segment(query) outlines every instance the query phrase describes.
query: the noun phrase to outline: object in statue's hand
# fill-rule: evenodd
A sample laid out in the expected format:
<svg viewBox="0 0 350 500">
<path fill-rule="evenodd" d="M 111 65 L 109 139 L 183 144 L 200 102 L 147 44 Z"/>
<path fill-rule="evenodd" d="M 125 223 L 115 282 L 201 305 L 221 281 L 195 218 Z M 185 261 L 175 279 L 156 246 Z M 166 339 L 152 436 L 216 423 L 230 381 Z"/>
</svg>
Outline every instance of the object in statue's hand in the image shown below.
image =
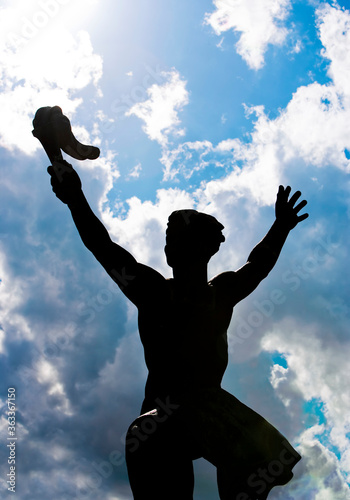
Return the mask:
<svg viewBox="0 0 350 500">
<path fill-rule="evenodd" d="M 82 144 L 74 137 L 69 119 L 62 113 L 62 109 L 58 106 L 51 107 L 47 106 L 38 109 L 33 120 L 33 125 L 34 129 L 32 133 L 42 144 L 51 162 L 58 161 L 62 158 L 61 149 L 70 156 L 78 160 L 95 159 L 99 157 L 100 151 L 97 147 Z"/>
</svg>

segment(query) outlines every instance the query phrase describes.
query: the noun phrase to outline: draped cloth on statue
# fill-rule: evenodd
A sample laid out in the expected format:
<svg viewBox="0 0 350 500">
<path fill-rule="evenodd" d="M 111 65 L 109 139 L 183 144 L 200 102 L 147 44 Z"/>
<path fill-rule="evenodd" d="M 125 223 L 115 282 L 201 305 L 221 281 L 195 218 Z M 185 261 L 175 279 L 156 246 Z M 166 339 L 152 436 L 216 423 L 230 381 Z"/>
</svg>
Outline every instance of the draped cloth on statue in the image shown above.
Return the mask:
<svg viewBox="0 0 350 500">
<path fill-rule="evenodd" d="M 286 484 L 293 476 L 292 469 L 301 458 L 298 453 L 281 433 L 266 420 L 232 395 L 220 388 L 213 388 L 194 392 L 183 401 L 176 413 L 176 417 L 184 423 L 200 446 L 203 457 L 217 467 L 233 467 L 245 472 L 248 483 L 252 487 L 261 485 L 265 475 L 271 483 L 269 490 L 274 486 Z"/>
</svg>

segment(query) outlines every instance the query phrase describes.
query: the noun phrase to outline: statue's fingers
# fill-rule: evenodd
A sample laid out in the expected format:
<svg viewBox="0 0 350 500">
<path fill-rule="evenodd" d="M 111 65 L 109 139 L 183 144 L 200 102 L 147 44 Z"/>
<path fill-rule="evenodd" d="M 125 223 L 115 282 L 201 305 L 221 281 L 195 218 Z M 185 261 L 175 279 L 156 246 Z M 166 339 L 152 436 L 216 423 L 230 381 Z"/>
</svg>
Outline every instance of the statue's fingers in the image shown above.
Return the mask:
<svg viewBox="0 0 350 500">
<path fill-rule="evenodd" d="M 58 173 L 53 166 L 52 169 L 50 172 L 51 177 L 50 181 L 52 188 L 54 191 L 54 192 L 62 186 L 63 176 Z"/>
<path fill-rule="evenodd" d="M 307 205 L 307 201 L 305 200 L 302 201 L 296 206 L 294 208 L 295 213 L 297 213 L 303 208 Z"/>
<path fill-rule="evenodd" d="M 296 191 L 291 197 L 289 201 L 289 204 L 292 206 L 294 206 L 295 202 L 298 200 L 301 195 L 301 192 L 300 191 Z"/>
<path fill-rule="evenodd" d="M 280 200 L 287 201 L 291 190 L 290 186 L 287 186 L 285 189 L 283 185 L 280 185 L 279 188 L 279 190 L 277 194 L 277 198 Z"/>
<path fill-rule="evenodd" d="M 49 174 L 51 178 L 50 179 L 51 186 L 55 186 L 58 185 L 59 181 L 58 182 L 57 174 L 54 167 L 53 166 L 49 166 L 47 169 L 47 171 Z"/>
<path fill-rule="evenodd" d="M 298 223 L 308 218 L 310 216 L 308 215 L 310 214 L 306 213 L 300 216 L 298 216 Z"/>
</svg>

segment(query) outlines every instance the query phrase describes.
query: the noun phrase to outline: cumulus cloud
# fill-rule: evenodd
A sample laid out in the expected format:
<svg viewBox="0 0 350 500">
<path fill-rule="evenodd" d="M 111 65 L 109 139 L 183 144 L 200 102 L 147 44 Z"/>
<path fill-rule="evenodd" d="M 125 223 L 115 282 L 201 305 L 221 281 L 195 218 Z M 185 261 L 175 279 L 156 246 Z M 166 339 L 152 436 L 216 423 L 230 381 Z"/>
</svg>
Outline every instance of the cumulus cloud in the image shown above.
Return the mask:
<svg viewBox="0 0 350 500">
<path fill-rule="evenodd" d="M 164 84 L 154 84 L 146 90 L 149 98 L 145 101 L 135 104 L 126 112 L 126 116 L 136 116 L 141 119 L 144 123 L 143 129 L 151 140 L 155 140 L 163 146 L 167 146 L 169 134 L 180 136 L 184 135 L 184 130 L 179 128 L 181 123 L 178 114 L 188 102 L 189 96 L 186 87 L 186 81 L 182 79 L 178 71 L 174 69 L 168 72 L 162 72 L 161 76 L 167 80 Z"/>
<path fill-rule="evenodd" d="M 133 179 L 138 179 L 140 176 L 142 170 L 142 166 L 141 163 L 139 163 L 133 167 L 130 171 L 127 177 L 128 180 Z"/>
<path fill-rule="evenodd" d="M 172 211 L 184 208 L 193 208 L 195 202 L 193 196 L 185 191 L 178 189 L 158 189 L 156 195 L 156 201 L 153 203 L 149 200 L 142 202 L 139 198 L 135 197 L 126 200 L 128 207 L 127 216 L 123 219 L 114 217 L 110 209 L 106 208 L 102 213 L 102 219 L 109 231 L 112 238 L 118 239 L 119 244 L 128 248 L 139 261 L 157 269 L 165 274 L 169 274 L 169 269 L 165 262 L 164 252 L 165 238 L 165 232 L 168 218 Z"/>
<path fill-rule="evenodd" d="M 303 182 L 309 189 L 312 218 L 289 238 L 277 267 L 251 298 L 237 306 L 230 331 L 230 364 L 224 386 L 271 421 L 296 445 L 304 458 L 295 470 L 295 480 L 282 490 L 271 493 L 271 499 L 342 500 L 350 493 L 344 477 L 349 473 L 349 402 L 346 378 L 349 354 L 347 293 L 350 202 L 346 175 L 349 169 L 344 149 L 349 148 L 346 126 L 349 115 L 347 95 L 349 12 L 328 5 L 318 10 L 318 28 L 331 81 L 324 85 L 317 83 L 297 88 L 288 105 L 273 120 L 262 106 L 247 108 L 247 118 L 255 121 L 249 138 L 226 137 L 215 142 L 204 139 L 172 144 L 173 137 L 181 138 L 180 112 L 188 101 L 188 84 L 175 69 L 164 73 L 165 83 L 150 86 L 146 101 L 133 105 L 128 114 L 142 119 L 147 136 L 160 144 L 166 183 L 184 177 L 187 189 L 162 186 L 152 200 L 131 195 L 122 200 L 126 208 L 122 216 L 113 212 L 110 200 L 116 191 L 116 153 L 111 151 L 95 162 L 82 162 L 78 167 L 88 197 L 114 239 L 133 253 L 138 260 L 169 276 L 164 256 L 165 230 L 169 213 L 180 208 L 196 208 L 215 215 L 225 226 L 226 241 L 211 265 L 210 274 L 239 267 L 273 220 L 273 206 L 278 182 Z M 1 197 L 4 210 L 0 259 L 1 373 L 5 386 L 16 385 L 19 396 L 19 429 L 21 437 L 21 498 L 106 498 L 110 500 L 130 498 L 125 464 L 123 438 L 128 425 L 139 411 L 146 371 L 136 328 L 136 312 L 82 245 L 66 208 L 54 199 L 43 172 L 21 152 L 33 152 L 39 145 L 30 135 L 32 114 L 43 97 L 63 106 L 66 113 L 78 114 L 83 92 L 93 86 L 94 96 L 101 82 L 102 59 L 95 54 L 88 36 L 73 34 L 56 52 L 58 67 L 49 66 L 47 74 L 35 61 L 38 74 L 31 77 L 23 56 L 6 60 L 14 46 L 2 51 L 3 91 L 15 110 L 1 134 L 7 157 L 2 167 Z M 273 26 L 269 36 L 258 40 L 259 51 L 255 53 L 244 37 L 245 57 L 259 68 L 268 44 L 278 43 L 271 33 L 280 29 L 280 41 L 285 35 L 282 12 L 289 4 L 279 2 L 261 22 Z M 215 2 L 225 17 L 215 19 L 221 34 L 230 29 L 243 32 L 231 21 L 234 9 L 246 16 L 242 2 Z M 78 123 L 74 130 L 83 141 L 102 141 L 97 124 L 91 132 Z M 6 456 L 2 450 L 0 460 L 2 488 L 6 474 Z M 59 75 L 66 54 L 70 76 Z M 318 408 L 309 416 L 304 406 L 316 402 Z M 1 438 L 6 439 L 6 422 L 3 417 L 0 423 Z M 202 499 L 217 494 L 204 485 Z M 131 173 L 136 183 L 140 168 L 137 163 Z M 23 94 L 24 112 L 16 100 L 21 90 Z M 235 336 L 245 331 L 246 337 L 233 345 Z M 200 174 L 215 171 L 214 177 L 202 179 Z M 327 248 L 318 249 L 320 237 Z M 43 47 L 37 53 L 46 61 Z M 244 331 L 243 320 L 251 328 Z"/>
<path fill-rule="evenodd" d="M 75 498 L 80 484 L 86 485 L 96 473 L 98 488 L 90 488 L 87 493 L 93 497 L 104 488 L 110 491 L 112 486 L 103 484 L 103 476 L 94 470 L 93 463 L 105 458 L 104 451 L 95 444 L 87 451 L 82 439 L 72 448 L 73 435 L 96 424 L 82 418 L 81 409 L 88 399 L 87 406 L 97 404 L 97 395 L 88 396 L 90 384 L 96 386 L 100 371 L 108 361 L 112 363 L 116 347 L 123 336 L 126 319 L 123 307 L 116 299 L 118 292 L 115 284 L 103 280 L 100 268 L 91 268 L 90 256 L 84 251 L 79 257 L 79 239 L 75 257 L 69 255 L 74 241 L 71 218 L 50 193 L 49 179 L 44 166 L 37 166 L 29 156 L 42 146 L 31 134 L 33 113 L 41 106 L 58 104 L 69 117 L 75 116 L 82 102 L 81 91 L 95 98 L 100 96 L 99 82 L 102 75 L 102 58 L 94 52 L 89 35 L 86 31 L 71 30 L 56 21 L 65 9 L 59 2 L 27 2 L 9 2 L 2 9 L 0 19 L 1 50 L 0 55 L 2 118 L 0 128 L 0 144 L 3 148 L 1 183 L 3 218 L 0 255 L 1 375 L 4 386 L 16 388 L 20 397 L 17 414 L 22 456 L 27 458 L 21 461 L 21 483 L 18 487 L 21 498 L 46 497 Z M 107 149 L 106 153 L 94 162 L 81 162 L 78 167 L 87 194 L 97 212 L 118 175 L 114 153 Z M 101 140 L 98 123 L 89 131 L 77 120 L 73 120 L 73 131 L 82 142 L 99 144 Z M 121 499 L 128 494 L 124 461 L 118 469 Z M 4 449 L 1 455 L 1 487 L 6 489 L 7 460 Z M 125 429 L 122 417 L 120 427 L 113 425 L 119 441 Z M 138 409 L 125 406 L 126 420 L 130 420 Z M 1 426 L 2 438 L 6 441 L 7 427 Z M 5 415 L 7 401 L 1 401 L 1 411 Z M 83 2 L 84 16 L 91 2 Z M 53 234 L 58 230 L 61 235 L 55 243 Z M 110 421 L 114 420 L 115 408 L 111 408 Z M 57 12 L 46 13 L 46 8 L 56 8 Z M 103 310 L 108 313 L 104 318 L 98 314 Z M 96 331 L 105 332 L 96 338 Z M 109 316 L 113 326 L 107 325 Z M 92 182 L 84 182 L 88 177 Z"/>
<path fill-rule="evenodd" d="M 224 191 L 227 184 L 227 190 L 250 191 L 259 203 L 266 204 L 272 199 L 271 185 L 273 180 L 275 184 L 281 181 L 285 172 L 299 163 L 311 166 L 337 168 L 348 173 L 350 169 L 350 161 L 345 153 L 350 149 L 349 135 L 347 132 L 350 115 L 349 92 L 346 83 L 350 66 L 347 56 L 343 57 L 347 52 L 348 41 L 350 30 L 350 13 L 328 5 L 318 11 L 318 23 L 320 38 L 324 46 L 322 53 L 329 62 L 328 74 L 332 77 L 332 81 L 326 84 L 315 82 L 297 89 L 288 104 L 275 119 L 270 119 L 263 106 L 245 107 L 247 119 L 253 119 L 254 125 L 249 142 L 234 138 L 222 141 L 215 145 L 205 140 L 180 144 L 173 149 L 169 148 L 163 152 L 164 179 L 173 179 L 182 174 L 187 180 L 198 172 L 213 166 L 218 167 L 227 176 L 221 175 L 219 179 L 208 182 L 206 189 Z"/>
<path fill-rule="evenodd" d="M 349 343 L 336 338 L 340 328 L 328 333 L 315 324 L 308 327 L 306 333 L 301 332 L 306 327 L 294 323 L 290 320 L 284 320 L 281 325 L 276 325 L 274 330 L 266 334 L 262 341 L 263 348 L 269 351 L 277 351 L 284 354 L 289 368 L 282 370 L 282 376 L 276 377 L 276 367 L 271 375 L 275 390 L 287 407 L 293 398 L 293 392 L 301 393 L 305 401 L 318 400 L 323 402 L 323 410 L 327 423 L 327 427 L 317 433 L 323 436 L 328 428 L 329 435 L 328 441 L 343 454 L 348 450 L 350 444 L 348 434 L 350 427 L 350 399 L 346 386 L 346 374 L 348 370 Z M 346 459 L 340 462 L 344 472 L 349 473 L 349 464 Z M 288 336 L 283 335 L 282 331 L 289 331 Z M 310 366 L 314 375 L 310 378 Z"/>
<path fill-rule="evenodd" d="M 73 115 L 83 100 L 76 93 L 92 84 L 99 93 L 98 83 L 102 75 L 102 58 L 94 53 L 89 34 L 82 30 L 73 35 L 69 30 L 56 23 L 43 9 L 35 10 L 26 16 L 19 15 L 27 11 L 30 4 L 25 7 L 21 1 L 2 9 L 0 34 L 1 39 L 0 60 L 1 73 L 0 102 L 2 117 L 0 128 L 0 145 L 11 151 L 15 148 L 28 154 L 32 153 L 41 146 L 30 134 L 31 124 L 35 111 L 40 107 L 50 105 L 60 105 L 68 116 Z M 61 7 L 56 3 L 58 11 Z M 54 43 L 59 39 L 61 43 Z"/>
<path fill-rule="evenodd" d="M 341 8 L 336 4 L 332 6 L 324 2 L 316 13 L 320 39 L 324 47 L 322 54 L 325 58 L 329 60 L 329 65 L 328 72 L 339 93 L 348 99 L 350 92 L 348 83 L 350 70 L 350 55 L 347 49 L 350 41 L 350 12 Z"/>
<path fill-rule="evenodd" d="M 202 189 L 206 196 L 212 197 L 217 193 L 229 193 L 237 199 L 249 192 L 259 204 L 271 204 L 274 197 L 275 186 L 279 181 L 283 171 L 281 167 L 283 165 L 280 145 L 274 135 L 271 124 L 266 118 L 262 110 L 256 109 L 258 116 L 251 142 L 247 144 L 237 139 L 228 139 L 214 145 L 207 141 L 192 143 L 185 143 L 172 150 L 165 151 L 161 160 L 164 165 L 164 178 L 167 180 L 181 175 L 188 179 L 194 176 L 195 174 L 211 167 L 215 167 L 221 174 L 218 179 L 208 180 L 203 184 Z"/>
<path fill-rule="evenodd" d="M 291 5 L 290 0 L 214 0 L 214 5 L 217 9 L 212 13 L 206 15 L 205 22 L 211 26 L 217 35 L 219 35 L 230 30 L 240 33 L 240 36 L 236 46 L 237 53 L 245 60 L 250 68 L 257 70 L 261 68 L 264 64 L 264 55 L 269 45 L 281 45 L 284 41 L 287 35 L 288 31 L 284 23 L 288 15 Z"/>
<path fill-rule="evenodd" d="M 311 498 L 317 500 L 325 500 L 329 499 L 340 500 L 344 500 L 348 498 L 349 490 L 343 476 L 339 473 L 337 456 L 319 442 L 319 437 L 323 430 L 323 425 L 315 425 L 303 433 L 300 439 L 300 444 L 297 451 L 302 454 L 303 459 L 298 465 L 298 469 L 292 482 L 281 489 L 277 488 L 270 496 L 275 500 L 295 499 L 308 500 Z"/>
<path fill-rule="evenodd" d="M 131 379 L 122 367 L 126 357 L 122 345 L 115 360 L 117 347 L 125 332 L 127 318 L 118 288 L 93 261 L 72 231 L 72 221 L 65 214 L 65 208 L 57 204 L 53 214 L 48 197 L 44 196 L 37 215 L 27 207 L 26 214 L 14 230 L 8 230 L 6 237 L 2 242 L 1 263 L 1 325 L 5 333 L 1 362 L 1 376 L 5 387 L 15 386 L 18 397 L 18 434 L 21 439 L 21 454 L 27 458 L 21 461 L 21 483 L 18 487 L 21 498 L 31 498 L 35 495 L 57 498 L 75 498 L 80 491 L 83 498 L 94 498 L 104 490 L 112 491 L 113 487 L 94 466 L 106 461 L 113 450 L 123 451 L 122 437 L 129 422 L 137 412 L 139 401 L 131 402 L 121 396 Z M 131 350 L 132 338 L 128 343 L 128 356 L 134 377 L 135 393 L 139 390 L 139 400 L 142 396 L 142 370 Z M 125 489 L 120 498 L 127 498 L 125 463 L 120 457 L 115 472 L 119 485 L 118 491 Z M 1 454 L 1 476 L 7 478 L 5 450 Z M 103 435 L 106 426 L 114 432 L 113 446 Z M 62 240 L 53 244 L 52 236 L 58 228 Z M 95 441 L 88 438 L 88 443 L 78 435 L 96 436 L 101 431 L 100 437 Z M 12 245 L 18 245 L 23 249 L 11 257 Z M 109 410 L 101 403 L 102 395 L 110 401 Z M 118 376 L 119 390 L 115 385 L 113 375 Z M 5 440 L 7 436 L 7 426 L 1 436 Z M 44 238 L 41 232 L 41 225 L 46 228 Z M 116 393 L 122 392 L 112 405 Z M 92 407 L 100 410 L 96 413 L 91 411 Z M 109 363 L 114 370 L 108 370 Z M 3 400 L 1 410 L 5 409 Z"/>
</svg>

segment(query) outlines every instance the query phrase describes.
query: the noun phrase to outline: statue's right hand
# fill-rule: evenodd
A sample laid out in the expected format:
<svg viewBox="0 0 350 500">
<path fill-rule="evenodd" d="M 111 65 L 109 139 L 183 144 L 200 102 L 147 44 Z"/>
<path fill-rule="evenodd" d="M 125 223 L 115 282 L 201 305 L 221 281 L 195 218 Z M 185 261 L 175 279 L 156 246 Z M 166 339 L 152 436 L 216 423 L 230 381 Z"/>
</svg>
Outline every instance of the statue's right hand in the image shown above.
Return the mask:
<svg viewBox="0 0 350 500">
<path fill-rule="evenodd" d="M 64 160 L 53 162 L 53 166 L 49 166 L 47 170 L 51 177 L 52 190 L 63 203 L 68 204 L 75 201 L 81 192 L 82 185 L 79 177 L 77 173 L 69 163 Z"/>
</svg>

